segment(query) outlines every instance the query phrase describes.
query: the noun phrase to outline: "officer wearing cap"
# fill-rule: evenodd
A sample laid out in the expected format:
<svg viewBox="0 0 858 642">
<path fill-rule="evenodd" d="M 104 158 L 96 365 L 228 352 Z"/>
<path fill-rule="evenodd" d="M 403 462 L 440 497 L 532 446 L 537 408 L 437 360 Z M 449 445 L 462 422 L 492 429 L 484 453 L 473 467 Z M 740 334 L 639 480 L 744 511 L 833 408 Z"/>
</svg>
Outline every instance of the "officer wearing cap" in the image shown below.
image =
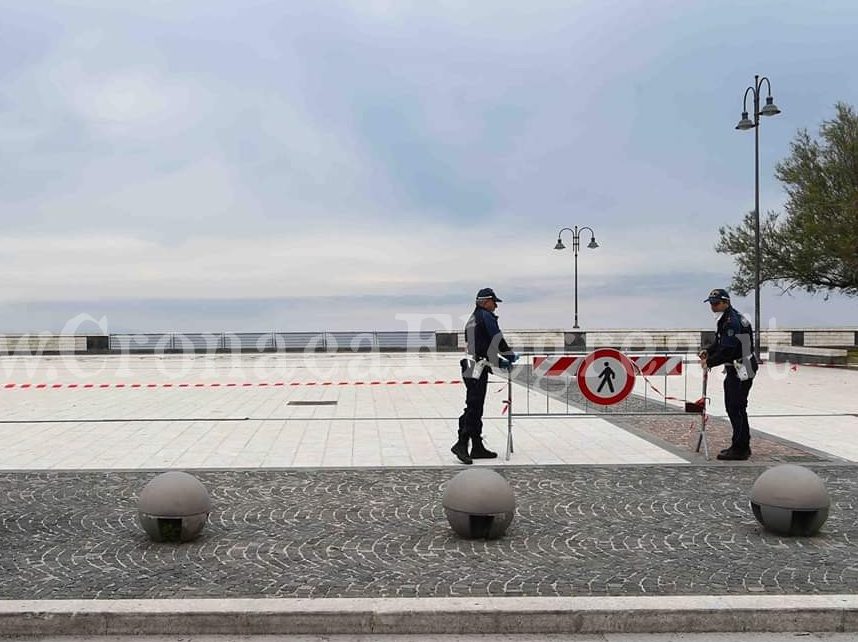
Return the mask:
<svg viewBox="0 0 858 642">
<path fill-rule="evenodd" d="M 452 453 L 464 464 L 471 464 L 473 459 L 498 457 L 496 453 L 485 448 L 482 441 L 482 418 L 489 374 L 492 366 L 510 368 L 517 357 L 505 340 L 499 327 L 497 317 L 494 313 L 500 300 L 491 288 L 484 288 L 479 290 L 476 296 L 476 306 L 465 326 L 465 335 L 469 357 L 460 361 L 463 379 L 466 389 L 465 409 L 458 422 L 458 439 L 451 449 Z"/>
<path fill-rule="evenodd" d="M 713 289 L 704 301 L 709 303 L 712 311 L 718 318 L 714 343 L 699 353 L 702 368 L 709 368 L 724 365 L 725 376 L 724 385 L 725 407 L 731 423 L 733 432 L 731 446 L 721 451 L 716 458 L 720 460 L 747 460 L 751 454 L 750 443 L 750 430 L 747 413 L 748 397 L 758 366 L 754 353 L 754 341 L 753 328 L 747 319 L 731 306 L 729 293 L 723 289 Z"/>
</svg>

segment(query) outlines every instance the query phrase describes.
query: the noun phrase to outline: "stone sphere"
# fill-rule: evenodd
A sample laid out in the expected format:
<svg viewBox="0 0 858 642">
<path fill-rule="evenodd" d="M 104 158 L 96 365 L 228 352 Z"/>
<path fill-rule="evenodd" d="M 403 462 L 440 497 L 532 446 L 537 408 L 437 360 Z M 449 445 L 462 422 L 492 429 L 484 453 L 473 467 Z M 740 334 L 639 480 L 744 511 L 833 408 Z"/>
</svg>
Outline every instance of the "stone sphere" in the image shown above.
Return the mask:
<svg viewBox="0 0 858 642">
<path fill-rule="evenodd" d="M 185 542 L 195 539 L 201 532 L 211 511 L 211 500 L 203 484 L 193 476 L 185 472 L 171 471 L 156 476 L 144 487 L 138 498 L 138 517 L 141 526 L 151 539 L 157 542 Z"/>
<path fill-rule="evenodd" d="M 828 517 L 830 506 L 830 499 L 823 482 L 820 477 L 808 468 L 792 464 L 784 464 L 768 469 L 759 476 L 752 488 L 750 495 L 751 508 L 757 520 L 765 529 L 778 534 L 796 536 L 808 536 L 817 533 Z"/>
<path fill-rule="evenodd" d="M 499 473 L 487 468 L 472 468 L 459 473 L 447 483 L 443 499 L 443 506 L 450 526 L 461 537 L 471 539 L 493 539 L 501 537 L 506 531 L 513 519 L 515 511 L 515 500 L 513 491 L 510 485 Z"/>
</svg>

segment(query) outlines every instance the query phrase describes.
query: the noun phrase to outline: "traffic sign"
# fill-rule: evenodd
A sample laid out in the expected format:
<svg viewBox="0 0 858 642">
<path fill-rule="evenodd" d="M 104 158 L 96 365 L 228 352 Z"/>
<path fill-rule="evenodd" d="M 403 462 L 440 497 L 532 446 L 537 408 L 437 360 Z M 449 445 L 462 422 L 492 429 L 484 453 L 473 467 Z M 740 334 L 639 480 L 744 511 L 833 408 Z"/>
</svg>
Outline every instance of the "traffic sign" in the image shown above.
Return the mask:
<svg viewBox="0 0 858 642">
<path fill-rule="evenodd" d="M 619 351 L 611 348 L 602 348 L 592 352 L 585 357 L 578 368 L 577 377 L 578 386 L 584 396 L 593 403 L 601 405 L 613 405 L 625 399 L 631 392 L 635 383 L 635 373 L 634 366 L 629 358 Z"/>
</svg>

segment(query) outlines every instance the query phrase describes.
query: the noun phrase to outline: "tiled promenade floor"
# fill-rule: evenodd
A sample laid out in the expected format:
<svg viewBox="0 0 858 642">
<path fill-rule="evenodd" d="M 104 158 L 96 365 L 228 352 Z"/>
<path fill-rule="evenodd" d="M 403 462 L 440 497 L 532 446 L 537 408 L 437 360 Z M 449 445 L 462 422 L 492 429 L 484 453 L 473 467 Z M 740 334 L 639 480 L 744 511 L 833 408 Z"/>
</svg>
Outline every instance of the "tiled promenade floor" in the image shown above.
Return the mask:
<svg viewBox="0 0 858 642">
<path fill-rule="evenodd" d="M 434 466 L 455 463 L 449 452 L 463 400 L 463 387 L 458 378 L 458 355 L 373 354 L 369 355 L 281 355 L 175 357 L 171 356 L 0 358 L 3 384 L 0 388 L 0 470 L 271 467 Z M 652 435 L 665 434 L 674 425 L 687 432 L 694 416 L 642 418 L 576 417 L 582 410 L 531 388 L 513 386 L 515 451 L 509 465 L 678 463 L 695 459 L 690 451 L 618 426 L 653 425 Z M 833 460 L 858 461 L 858 372 L 800 366 L 796 371 L 777 364 L 766 364 L 755 382 L 749 406 L 754 430 L 830 456 Z M 678 411 L 678 401 L 663 402 L 659 394 L 695 401 L 700 395 L 700 370 L 691 365 L 683 377 L 658 377 L 636 383 L 637 400 L 647 396 L 647 410 Z M 494 376 L 488 392 L 484 433 L 488 444 L 503 452 L 506 441 L 506 381 Z M 720 373 L 712 372 L 709 389 L 713 426 L 724 416 Z M 520 413 L 548 411 L 571 414 L 547 419 L 521 417 Z M 721 421 L 722 434 L 730 434 Z"/>
<path fill-rule="evenodd" d="M 456 356 L 379 354 L 350 356 L 320 355 L 179 358 L 131 357 L 124 363 L 115 358 L 83 358 L 72 361 L 48 357 L 5 364 L 6 387 L 0 389 L 3 410 L 0 427 L 0 469 L 84 469 L 381 466 L 435 466 L 456 463 L 450 452 L 464 395 Z M 559 418 L 551 422 L 519 420 L 516 424 L 516 452 L 510 464 L 583 463 L 587 464 L 678 463 L 684 459 L 601 419 Z M 488 388 L 484 433 L 488 444 L 502 450 L 506 443 L 507 420 L 502 414 L 507 384 L 499 379 Z M 332 401 L 335 405 L 289 405 Z M 534 400 L 545 396 L 532 390 Z"/>
</svg>

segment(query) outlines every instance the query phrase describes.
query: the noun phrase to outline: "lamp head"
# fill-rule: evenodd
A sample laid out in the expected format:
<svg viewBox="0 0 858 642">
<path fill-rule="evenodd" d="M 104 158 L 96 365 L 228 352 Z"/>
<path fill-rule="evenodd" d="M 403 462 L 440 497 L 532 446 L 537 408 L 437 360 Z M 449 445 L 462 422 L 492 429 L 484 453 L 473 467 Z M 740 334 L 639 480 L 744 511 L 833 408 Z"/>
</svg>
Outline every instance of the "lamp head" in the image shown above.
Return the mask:
<svg viewBox="0 0 858 642">
<path fill-rule="evenodd" d="M 769 95 L 766 99 L 766 103 L 760 111 L 760 115 L 765 116 L 773 116 L 782 112 L 773 102 L 773 98 Z"/>
<path fill-rule="evenodd" d="M 744 111 L 741 118 L 739 122 L 735 128 L 738 130 L 747 130 L 755 127 L 755 123 L 748 118 L 748 112 Z"/>
</svg>

